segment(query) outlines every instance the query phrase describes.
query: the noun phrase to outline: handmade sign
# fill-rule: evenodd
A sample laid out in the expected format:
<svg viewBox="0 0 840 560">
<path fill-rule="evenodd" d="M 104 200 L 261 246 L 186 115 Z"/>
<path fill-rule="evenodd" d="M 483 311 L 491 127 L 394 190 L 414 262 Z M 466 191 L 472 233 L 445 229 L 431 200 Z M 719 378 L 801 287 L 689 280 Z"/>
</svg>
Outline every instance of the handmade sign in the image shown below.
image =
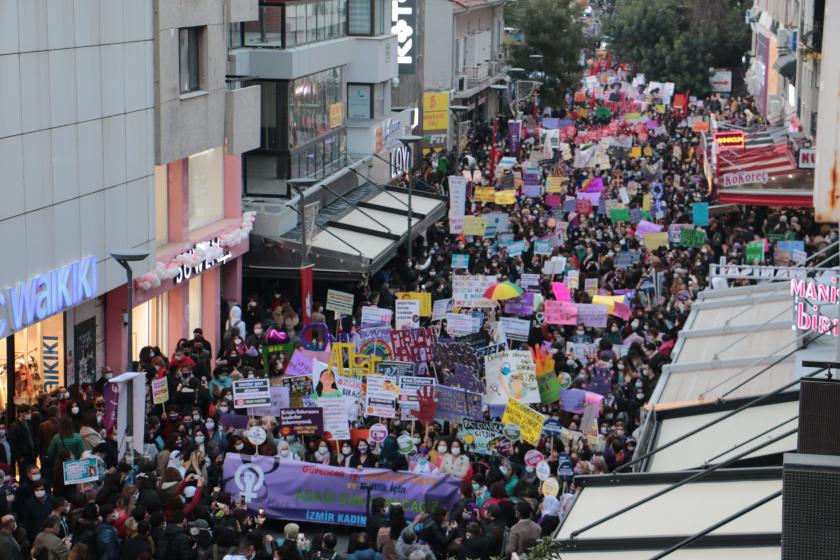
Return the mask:
<svg viewBox="0 0 840 560">
<path fill-rule="evenodd" d="M 528 403 L 540 403 L 539 389 L 536 377 L 536 367 L 530 352 L 518 350 L 510 350 L 485 357 L 485 374 L 487 385 L 486 391 L 488 404 L 504 404 L 513 399 Z"/>
<path fill-rule="evenodd" d="M 376 374 L 367 376 L 365 414 L 370 417 L 394 418 L 396 415 L 396 406 L 398 390 L 397 381 L 389 377 Z"/>
<path fill-rule="evenodd" d="M 573 325 L 577 324 L 577 306 L 567 301 L 561 301 L 547 300 L 544 304 L 545 322 L 549 324 L 562 325 Z"/>
<path fill-rule="evenodd" d="M 301 408 L 303 405 L 303 398 L 307 397 L 313 393 L 313 385 L 311 376 L 307 375 L 300 375 L 302 376 L 288 377 L 282 377 L 282 386 L 288 388 L 289 398 L 289 406 L 293 408 Z M 271 401 L 269 391 L 269 400 L 268 404 L 270 405 Z"/>
<path fill-rule="evenodd" d="M 495 202 L 495 191 L 494 187 L 484 187 L 480 186 L 475 188 L 473 193 L 472 200 L 475 202 Z"/>
<path fill-rule="evenodd" d="M 63 470 L 63 479 L 64 485 L 84 484 L 91 482 L 97 482 L 99 479 L 96 457 L 63 462 L 62 466 Z"/>
<path fill-rule="evenodd" d="M 487 225 L 487 221 L 484 217 L 468 216 L 463 217 L 463 232 L 465 236 L 485 236 Z"/>
<path fill-rule="evenodd" d="M 265 407 L 255 407 L 249 411 L 255 416 L 273 416 L 278 417 L 282 408 L 290 408 L 290 395 L 289 388 L 285 386 L 271 386 L 270 390 L 271 402 L 269 406 Z"/>
<path fill-rule="evenodd" d="M 697 202 L 692 204 L 693 224 L 699 226 L 709 226 L 709 202 Z"/>
<path fill-rule="evenodd" d="M 432 377 L 425 377 L 403 376 L 398 379 L 398 400 L 400 408 L 403 413 L 418 409 L 419 405 L 418 393 L 425 387 L 431 387 L 430 396 L 434 402 L 434 395 L 435 379 Z"/>
<path fill-rule="evenodd" d="M 660 232 L 658 233 L 646 233 L 644 236 L 644 242 L 645 246 L 649 251 L 653 251 L 661 247 L 669 248 L 668 233 L 666 232 Z"/>
<path fill-rule="evenodd" d="M 465 418 L 482 418 L 482 399 L 480 394 L 453 387 L 440 386 L 437 388 L 436 401 L 437 405 L 435 417 L 450 422 L 460 422 Z"/>
<path fill-rule="evenodd" d="M 505 313 L 508 313 L 516 315 L 531 315 L 534 311 L 534 292 L 524 292 L 521 296 L 507 300 L 505 303 L 504 308 Z"/>
<path fill-rule="evenodd" d="M 415 372 L 415 365 L 413 362 L 393 361 L 381 361 L 376 364 L 375 373 L 392 377 L 413 376 Z"/>
<path fill-rule="evenodd" d="M 270 405 L 271 401 L 270 388 L 270 380 L 265 377 L 260 379 L 241 379 L 233 381 L 233 392 L 234 408 L 249 408 Z"/>
<path fill-rule="evenodd" d="M 435 300 L 433 304 L 431 321 L 434 322 L 443 320 L 450 307 L 451 301 L 451 298 Z"/>
<path fill-rule="evenodd" d="M 491 455 L 495 454 L 495 447 L 504 437 L 502 431 L 504 425 L 498 422 L 468 418 L 464 418 L 460 423 L 459 434 L 460 438 L 464 443 L 468 451 L 483 455 Z"/>
<path fill-rule="evenodd" d="M 167 402 L 169 399 L 168 378 L 164 377 L 159 379 L 153 379 L 151 383 L 153 400 L 153 404 L 161 404 Z"/>
<path fill-rule="evenodd" d="M 503 424 L 512 424 L 518 426 L 521 431 L 521 439 L 526 442 L 534 446 L 538 446 L 542 431 L 542 427 L 546 417 L 515 399 L 510 399 L 507 403 L 502 420 Z"/>
<path fill-rule="evenodd" d="M 510 190 L 503 190 L 495 192 L 495 198 L 494 202 L 498 205 L 511 205 L 515 204 L 516 200 L 516 191 L 512 189 Z"/>
<path fill-rule="evenodd" d="M 454 269 L 467 269 L 469 265 L 469 254 L 452 254 L 451 261 L 451 267 Z"/>
<path fill-rule="evenodd" d="M 746 244 L 745 262 L 748 264 L 756 264 L 764 261 L 765 257 L 765 247 L 766 243 L 764 239 L 752 242 Z"/>
<path fill-rule="evenodd" d="M 703 246 L 705 242 L 705 231 L 698 229 L 682 229 L 680 233 L 680 244 L 687 247 L 699 248 Z"/>
<path fill-rule="evenodd" d="M 568 287 L 565 283 L 555 282 L 551 283 L 552 292 L 556 300 L 558 301 L 571 302 L 571 295 Z"/>
<path fill-rule="evenodd" d="M 442 383 L 447 386 L 460 388 L 476 392 L 484 392 L 484 386 L 480 379 L 482 363 L 475 355 L 471 346 L 466 343 L 437 341 L 433 347 L 433 362 L 437 371 L 442 375 Z"/>
<path fill-rule="evenodd" d="M 396 296 L 398 300 L 415 300 L 420 302 L 420 317 L 430 317 L 432 310 L 432 297 L 430 292 L 397 292 Z"/>
<path fill-rule="evenodd" d="M 457 313 L 446 313 L 447 329 L 448 333 L 452 336 L 456 336 L 467 335 L 473 332 L 472 327 L 472 316 L 470 315 Z"/>
<path fill-rule="evenodd" d="M 507 338 L 514 340 L 527 341 L 530 334 L 530 320 L 518 319 L 510 317 L 501 317 L 499 321 Z"/>
<path fill-rule="evenodd" d="M 395 326 L 397 330 L 418 328 L 420 324 L 420 301 L 412 299 L 397 299 L 395 302 Z"/>
<path fill-rule="evenodd" d="M 342 315 L 353 315 L 353 310 L 354 296 L 353 294 L 331 289 L 328 289 L 325 309 L 328 311 L 333 311 L 337 316 Z"/>
<path fill-rule="evenodd" d="M 491 275 L 456 275 L 451 277 L 452 285 L 452 303 L 453 307 L 495 307 L 493 301 L 483 297 L 486 290 L 497 282 L 496 277 Z"/>
</svg>

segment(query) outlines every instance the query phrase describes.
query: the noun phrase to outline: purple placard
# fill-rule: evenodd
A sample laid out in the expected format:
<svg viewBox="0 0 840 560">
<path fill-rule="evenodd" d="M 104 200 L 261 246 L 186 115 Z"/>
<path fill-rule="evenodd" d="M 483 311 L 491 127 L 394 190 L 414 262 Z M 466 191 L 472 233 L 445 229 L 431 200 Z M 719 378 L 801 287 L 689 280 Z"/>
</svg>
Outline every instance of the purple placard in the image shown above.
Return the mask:
<svg viewBox="0 0 840 560">
<path fill-rule="evenodd" d="M 657 233 L 662 231 L 663 227 L 662 225 L 656 224 L 646 220 L 641 220 L 636 227 L 635 233 L 638 238 L 643 238 L 646 233 Z"/>
<path fill-rule="evenodd" d="M 228 452 L 224 464 L 223 477 L 224 489 L 237 500 L 243 498 L 252 515 L 263 508 L 268 519 L 365 527 L 367 520 L 366 505 L 371 498 L 382 497 L 387 502 L 399 502 L 406 505 L 406 517 L 411 519 L 421 511 L 428 513 L 438 508 L 450 509 L 459 496 L 460 478 L 441 475 L 420 474 L 382 469 L 354 469 L 279 459 L 275 457 L 244 455 Z"/>
<path fill-rule="evenodd" d="M 524 184 L 524 195 L 528 197 L 537 197 L 541 196 L 542 192 L 542 188 L 540 184 Z"/>
<path fill-rule="evenodd" d="M 533 314 L 534 310 L 533 306 L 534 302 L 534 292 L 524 292 L 521 296 L 506 301 L 504 309 L 505 313 L 520 315 L 529 315 Z"/>
<path fill-rule="evenodd" d="M 220 426 L 224 429 L 230 428 L 239 429 L 246 429 L 248 424 L 249 417 L 245 415 L 232 414 L 228 413 L 229 414 L 220 414 L 219 419 Z"/>
<path fill-rule="evenodd" d="M 586 391 L 579 389 L 560 390 L 560 402 L 564 411 L 579 414 L 584 412 L 586 393 Z"/>
<path fill-rule="evenodd" d="M 587 326 L 595 328 L 605 328 L 607 323 L 608 307 L 607 305 L 599 304 L 577 304 L 577 314 L 578 323 Z"/>
<path fill-rule="evenodd" d="M 116 423 L 116 418 L 119 393 L 119 386 L 115 383 L 110 382 L 105 384 L 103 391 L 104 397 L 104 413 L 102 422 L 106 430 L 111 430 Z"/>
<path fill-rule="evenodd" d="M 510 152 L 515 158 L 518 154 L 520 149 L 521 135 L 521 121 L 509 120 L 508 123 L 508 140 L 510 148 Z"/>
<path fill-rule="evenodd" d="M 597 207 L 599 203 L 601 196 L 601 192 L 580 192 L 576 194 L 578 200 L 588 200 L 592 203 L 593 207 Z"/>
</svg>

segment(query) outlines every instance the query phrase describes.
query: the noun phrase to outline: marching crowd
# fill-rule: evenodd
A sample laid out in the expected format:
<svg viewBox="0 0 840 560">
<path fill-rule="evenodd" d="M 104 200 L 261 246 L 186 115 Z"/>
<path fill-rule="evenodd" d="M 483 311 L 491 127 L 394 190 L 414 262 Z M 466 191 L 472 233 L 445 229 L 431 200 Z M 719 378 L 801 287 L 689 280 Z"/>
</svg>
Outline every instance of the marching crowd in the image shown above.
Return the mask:
<svg viewBox="0 0 840 560">
<path fill-rule="evenodd" d="M 297 344 L 302 325 L 298 310 L 279 291 L 266 299 L 256 294 L 232 309 L 221 347 L 215 350 L 198 328 L 190 340 L 181 339 L 168 357 L 155 347 L 142 348 L 138 364 L 149 380 L 168 378 L 170 400 L 165 408 L 150 403 L 144 454 L 119 463 L 115 427 L 105 429 L 103 387 L 111 375 L 107 369 L 95 384 L 60 389 L 16 408 L 14 423 L 0 423 L 0 552 L 2 560 L 179 560 L 186 558 L 269 560 L 442 560 L 448 557 L 480 559 L 524 553 L 559 525 L 575 491 L 575 476 L 609 473 L 633 458 L 641 413 L 671 352 L 697 292 L 707 287 L 709 264 L 722 257 L 740 263 L 747 243 L 773 232 L 815 249 L 837 237 L 835 231 L 817 229 L 809 212 L 756 208 L 711 215 L 702 247 L 669 246 L 650 251 L 635 234 L 632 222 L 614 222 L 604 213 L 561 215 L 541 197 L 521 197 L 511 206 L 468 202 L 468 215 L 506 211 L 513 239 L 527 241 L 525 252 L 512 258 L 491 239 L 451 234 L 445 219 L 416 239 L 413 258 L 398 257 L 390 266 L 355 286 L 356 310 L 367 304 L 393 309 L 397 291 L 430 291 L 433 301 L 451 297 L 453 274 L 482 274 L 517 283 L 523 274 L 541 272 L 544 258 L 534 253 L 535 242 L 554 231 L 558 222 L 569 223 L 553 252 L 580 272 L 580 286 L 589 278 L 609 294 L 623 289 L 633 313 L 626 319 L 610 316 L 606 328 L 548 325 L 536 308 L 527 342 L 511 342 L 512 347 L 539 348 L 554 358 L 555 371 L 568 388 L 590 388 L 594 375 L 609 377 L 595 435 L 578 414 L 564 411 L 559 402 L 535 407 L 565 428 L 559 437 L 544 437 L 538 446 L 562 488 L 559 495 L 543 495 L 535 469 L 523 460 L 532 446 L 519 441 L 507 455 L 478 455 L 463 442 L 456 424 L 432 421 L 425 427 L 397 420 L 389 422 L 390 435 L 380 444 L 362 439 L 352 443 L 280 435 L 276 418 L 267 416 L 250 420 L 266 429 L 267 440 L 256 447 L 238 430 L 221 427 L 220 415 L 235 412 L 232 400 L 233 379 L 282 375 L 291 356 L 279 355 L 264 372 L 259 355 L 269 329 L 279 330 Z M 351 533 L 347 549 L 339 545 L 339 528 L 320 525 L 307 537 L 301 524 L 288 522 L 275 534 L 276 524 L 224 491 L 223 462 L 228 451 L 360 469 L 375 467 L 450 475 L 462 481 L 455 506 L 410 517 L 399 504 L 373 498 L 365 527 Z M 691 203 L 708 200 L 696 136 L 675 111 L 655 116 L 664 128 L 644 144 L 651 150 L 641 157 L 613 157 L 608 168 L 575 168 L 569 159 L 554 157 L 542 163 L 543 181 L 550 173 L 567 177 L 567 195 L 579 191 L 588 178 L 602 178 L 605 198 L 618 199 L 620 187 L 637 184 L 628 206 L 639 209 L 656 184 L 663 192 L 649 213 L 651 221 L 662 225 L 691 223 Z M 491 161 L 504 154 L 524 163 L 539 145 L 538 139 L 524 142 L 517 154 L 504 147 L 504 121 L 495 140 L 492 126 L 476 127 L 462 152 L 431 152 L 415 172 L 418 186 L 446 193 L 448 175 L 465 173 L 476 186 L 500 182 L 490 175 Z M 738 123 L 759 119 L 751 98 L 691 104 L 688 116 L 717 112 L 720 119 Z M 61 467 L 66 460 L 95 457 L 101 474 L 97 482 L 65 486 Z M 586 105 L 568 98 L 564 116 L 573 119 L 578 131 L 600 128 L 615 116 L 576 115 Z M 413 438 L 415 452 L 401 455 L 396 439 L 406 432 Z M 451 268 L 452 253 L 469 254 L 468 270 L 456 271 Z M 500 305 L 486 316 L 483 329 L 490 341 L 492 325 L 504 312 Z M 594 344 L 595 355 L 583 358 L 573 350 L 578 343 Z M 580 288 L 572 292 L 575 303 L 588 303 L 593 295 Z M 359 315 L 342 320 L 341 329 L 349 333 L 359 325 Z M 632 265 L 616 265 L 619 253 L 638 254 Z M 538 288 L 543 300 L 552 298 L 550 283 L 546 277 Z M 322 307 L 314 304 L 312 322 L 326 322 Z M 442 323 L 439 338 L 454 338 Z M 504 173 L 519 172 L 520 163 Z M 540 124 L 530 119 L 530 131 Z"/>
</svg>

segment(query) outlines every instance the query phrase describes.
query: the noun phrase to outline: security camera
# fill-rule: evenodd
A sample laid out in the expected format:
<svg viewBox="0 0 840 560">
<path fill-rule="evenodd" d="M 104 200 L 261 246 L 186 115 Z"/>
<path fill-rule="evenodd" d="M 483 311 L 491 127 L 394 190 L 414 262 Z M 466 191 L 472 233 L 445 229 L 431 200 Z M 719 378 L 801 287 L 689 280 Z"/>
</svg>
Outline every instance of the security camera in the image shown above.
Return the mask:
<svg viewBox="0 0 840 560">
<path fill-rule="evenodd" d="M 400 80 L 398 76 L 394 76 L 391 80 L 392 86 L 394 87 L 398 87 L 400 83 Z"/>
</svg>

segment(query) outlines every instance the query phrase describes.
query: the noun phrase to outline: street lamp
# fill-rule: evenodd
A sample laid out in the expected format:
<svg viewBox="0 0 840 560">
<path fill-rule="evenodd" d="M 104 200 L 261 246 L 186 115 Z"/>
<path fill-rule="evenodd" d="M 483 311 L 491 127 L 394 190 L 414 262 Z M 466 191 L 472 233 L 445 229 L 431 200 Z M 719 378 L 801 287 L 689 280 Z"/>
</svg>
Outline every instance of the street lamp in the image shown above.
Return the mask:
<svg viewBox="0 0 840 560">
<path fill-rule="evenodd" d="M 397 138 L 401 143 L 410 150 L 411 163 L 410 168 L 410 173 L 408 187 L 408 206 L 406 248 L 409 261 L 412 256 L 412 220 L 413 216 L 412 207 L 412 200 L 414 181 L 414 163 L 413 152 L 411 152 L 412 147 L 423 140 L 423 136 L 411 135 L 408 135 Z"/>
<path fill-rule="evenodd" d="M 133 360 L 132 337 L 133 283 L 133 272 L 129 263 L 134 262 L 143 261 L 149 256 L 149 252 L 145 250 L 135 249 L 127 249 L 110 252 L 110 256 L 125 269 L 127 280 L 127 317 L 126 322 L 128 334 L 127 339 L 127 371 L 130 371 Z"/>
<path fill-rule="evenodd" d="M 126 371 L 131 371 L 133 360 L 133 350 L 132 346 L 133 328 L 133 272 L 130 263 L 145 260 L 150 254 L 148 251 L 140 249 L 125 249 L 110 252 L 110 256 L 125 269 L 126 273 L 127 287 L 127 309 L 126 316 L 127 338 L 127 362 Z M 136 440 L 136 426 L 133 421 L 133 381 L 129 381 L 126 385 L 128 390 L 127 397 L 127 416 L 131 427 L 128 431 L 132 442 Z M 141 431 L 140 438 L 144 437 Z"/>
</svg>

